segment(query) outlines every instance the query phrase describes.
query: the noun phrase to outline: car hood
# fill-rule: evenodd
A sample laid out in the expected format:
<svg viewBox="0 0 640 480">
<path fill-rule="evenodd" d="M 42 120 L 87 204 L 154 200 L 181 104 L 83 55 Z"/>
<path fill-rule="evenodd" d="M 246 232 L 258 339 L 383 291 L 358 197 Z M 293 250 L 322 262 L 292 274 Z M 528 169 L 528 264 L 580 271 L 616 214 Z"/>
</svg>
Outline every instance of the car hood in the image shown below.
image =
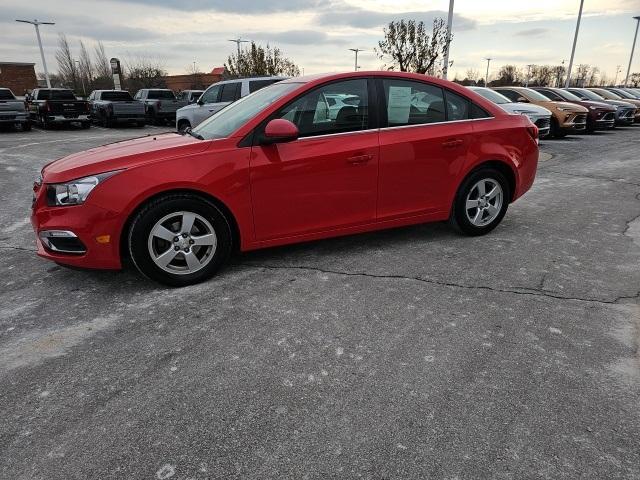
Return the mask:
<svg viewBox="0 0 640 480">
<path fill-rule="evenodd" d="M 629 108 L 636 108 L 636 105 L 632 104 L 632 103 L 620 100 L 608 100 L 606 99 L 602 101 L 610 105 L 619 106 Z"/>
<path fill-rule="evenodd" d="M 593 107 L 598 109 L 602 109 L 610 111 L 614 111 L 615 109 L 609 105 L 603 102 L 590 100 L 581 100 L 578 104 L 577 100 L 575 103 L 586 107 Z"/>
<path fill-rule="evenodd" d="M 189 112 L 187 111 L 193 110 L 199 107 L 200 106 L 197 102 L 195 103 L 189 104 L 180 108 L 177 110 L 177 114 L 182 113 Z"/>
<path fill-rule="evenodd" d="M 564 108 L 574 112 L 575 113 L 588 113 L 588 108 L 573 103 L 557 101 L 550 101 L 546 102 L 539 102 L 546 107 L 547 105 L 551 108 Z"/>
<path fill-rule="evenodd" d="M 519 113 L 525 111 L 540 115 L 552 115 L 552 112 L 545 108 L 541 106 L 530 103 L 520 103 L 514 102 L 512 103 L 499 104 L 503 109 L 510 113 Z"/>
<path fill-rule="evenodd" d="M 200 152 L 208 147 L 209 142 L 200 140 L 188 135 L 181 135 L 174 133 L 169 133 L 152 136 L 147 136 L 100 146 L 64 157 L 47 164 L 42 171 L 44 182 L 49 183 L 55 183 L 67 181 L 109 171 L 135 167 L 143 164 L 178 156 L 184 156 Z"/>
</svg>

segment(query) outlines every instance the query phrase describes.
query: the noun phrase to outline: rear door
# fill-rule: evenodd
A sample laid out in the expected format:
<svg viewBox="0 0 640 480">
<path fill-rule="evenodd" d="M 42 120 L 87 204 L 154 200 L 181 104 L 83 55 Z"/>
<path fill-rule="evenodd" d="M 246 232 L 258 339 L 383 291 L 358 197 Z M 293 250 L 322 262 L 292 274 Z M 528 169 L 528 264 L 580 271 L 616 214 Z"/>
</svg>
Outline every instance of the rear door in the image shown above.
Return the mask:
<svg viewBox="0 0 640 480">
<path fill-rule="evenodd" d="M 375 119 L 369 115 L 372 98 L 369 94 L 370 80 L 361 78 L 332 82 L 303 94 L 271 117 L 288 119 L 298 126 L 300 138 L 292 142 L 269 145 L 256 145 L 252 147 L 251 166 L 251 186 L 256 238 L 260 241 L 324 231 L 368 223 L 375 221 L 378 171 L 378 132 L 375 126 Z M 359 101 L 340 112 L 335 119 L 330 118 L 325 96 L 330 94 L 346 94 L 357 97 Z"/>
<path fill-rule="evenodd" d="M 458 172 L 467 158 L 467 152 L 472 136 L 472 127 L 469 121 L 471 104 L 464 97 L 429 83 L 389 78 L 379 80 L 383 102 L 380 136 L 380 171 L 378 201 L 378 220 L 387 220 L 441 212 L 449 208 L 451 189 Z"/>
</svg>

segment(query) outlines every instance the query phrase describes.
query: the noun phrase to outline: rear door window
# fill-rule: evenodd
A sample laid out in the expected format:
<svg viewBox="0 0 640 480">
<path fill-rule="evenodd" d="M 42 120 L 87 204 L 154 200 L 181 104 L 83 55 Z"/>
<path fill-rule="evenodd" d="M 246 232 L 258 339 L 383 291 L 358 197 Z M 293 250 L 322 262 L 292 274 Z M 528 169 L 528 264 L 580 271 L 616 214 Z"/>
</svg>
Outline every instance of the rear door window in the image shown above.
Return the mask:
<svg viewBox="0 0 640 480">
<path fill-rule="evenodd" d="M 260 89 L 277 82 L 281 80 L 279 79 L 266 79 L 262 80 L 255 80 L 249 81 L 249 92 L 251 93 L 255 91 Z"/>
<path fill-rule="evenodd" d="M 470 101 L 464 97 L 447 90 L 445 92 L 447 116 L 447 121 L 457 121 L 470 119 Z"/>
<path fill-rule="evenodd" d="M 386 105 L 387 126 L 390 127 L 444 122 L 446 118 L 443 92 L 442 88 L 420 82 L 396 79 L 382 79 Z"/>
<path fill-rule="evenodd" d="M 220 96 L 219 102 L 233 102 L 240 96 L 238 91 L 241 86 L 241 82 L 233 82 L 222 85 L 222 90 Z"/>
</svg>

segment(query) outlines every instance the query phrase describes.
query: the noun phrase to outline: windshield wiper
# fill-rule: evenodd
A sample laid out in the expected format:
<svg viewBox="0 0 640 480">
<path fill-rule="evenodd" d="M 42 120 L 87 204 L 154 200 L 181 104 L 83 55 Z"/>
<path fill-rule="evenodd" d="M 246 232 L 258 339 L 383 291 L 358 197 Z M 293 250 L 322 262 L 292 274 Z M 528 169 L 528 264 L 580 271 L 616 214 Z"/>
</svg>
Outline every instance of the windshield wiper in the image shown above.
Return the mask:
<svg viewBox="0 0 640 480">
<path fill-rule="evenodd" d="M 188 134 L 191 136 L 200 140 L 204 140 L 204 137 L 197 133 L 193 132 L 191 127 L 189 127 L 185 129 L 182 134 Z"/>
</svg>

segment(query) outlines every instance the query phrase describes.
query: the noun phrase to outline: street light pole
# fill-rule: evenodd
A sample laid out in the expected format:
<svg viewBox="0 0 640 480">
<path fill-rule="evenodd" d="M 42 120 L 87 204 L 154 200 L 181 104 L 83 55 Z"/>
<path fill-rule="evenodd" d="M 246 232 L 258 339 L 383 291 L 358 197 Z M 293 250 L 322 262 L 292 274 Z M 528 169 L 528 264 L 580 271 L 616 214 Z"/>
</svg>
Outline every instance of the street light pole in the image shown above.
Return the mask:
<svg viewBox="0 0 640 480">
<path fill-rule="evenodd" d="M 236 38 L 238 39 L 232 39 L 228 40 L 228 41 L 236 43 L 237 47 L 237 51 L 238 59 L 240 58 L 240 44 L 243 43 L 249 43 L 249 41 L 248 40 L 244 40 L 240 38 Z"/>
<path fill-rule="evenodd" d="M 531 67 L 532 69 L 533 64 L 528 64 L 527 67 L 527 75 L 525 85 L 525 87 L 528 87 L 530 78 Z"/>
<path fill-rule="evenodd" d="M 485 59 L 487 62 L 486 74 L 485 79 L 485 87 L 489 87 L 488 86 L 489 66 L 490 62 L 492 59 L 493 58 L 485 58 Z"/>
<path fill-rule="evenodd" d="M 360 68 L 358 65 L 358 53 L 362 51 L 364 51 L 364 49 L 354 48 L 350 48 L 349 50 L 354 52 L 355 54 L 355 64 L 354 69 L 356 72 Z"/>
<path fill-rule="evenodd" d="M 617 65 L 616 68 L 616 73 L 614 79 L 613 86 L 615 87 L 617 84 L 617 78 L 619 74 L 621 71 L 621 65 Z"/>
<path fill-rule="evenodd" d="M 566 81 L 565 84 L 565 88 L 568 88 L 570 85 L 570 80 L 572 69 L 577 40 L 578 36 L 582 13 L 583 9 L 584 0 L 581 0 L 579 10 L 572 49 L 569 66 L 568 68 Z"/>
<path fill-rule="evenodd" d="M 452 23 L 453 17 L 454 0 L 450 0 L 449 5 L 448 19 L 447 23 L 447 27 L 446 48 L 444 54 L 443 75 L 443 79 L 447 79 L 449 63 L 449 54 L 451 38 Z"/>
<path fill-rule="evenodd" d="M 82 74 L 80 67 L 80 62 L 79 60 L 75 60 L 78 70 L 78 73 L 81 78 L 81 79 L 83 90 L 84 97 L 86 98 L 86 91 L 84 77 Z"/>
<path fill-rule="evenodd" d="M 39 25 L 54 25 L 54 22 L 40 22 L 36 19 L 32 21 L 16 19 L 17 22 L 26 23 L 34 25 L 37 37 L 40 52 L 44 70 L 47 87 L 51 89 L 51 85 L 47 67 L 43 49 L 41 38 L 39 30 Z"/>
<path fill-rule="evenodd" d="M 636 28 L 630 58 L 627 73 L 625 79 L 624 85 L 625 89 L 627 87 L 633 58 L 638 32 L 638 28 L 640 25 L 640 16 L 635 16 L 637 17 L 632 17 L 637 20 Z"/>
</svg>

